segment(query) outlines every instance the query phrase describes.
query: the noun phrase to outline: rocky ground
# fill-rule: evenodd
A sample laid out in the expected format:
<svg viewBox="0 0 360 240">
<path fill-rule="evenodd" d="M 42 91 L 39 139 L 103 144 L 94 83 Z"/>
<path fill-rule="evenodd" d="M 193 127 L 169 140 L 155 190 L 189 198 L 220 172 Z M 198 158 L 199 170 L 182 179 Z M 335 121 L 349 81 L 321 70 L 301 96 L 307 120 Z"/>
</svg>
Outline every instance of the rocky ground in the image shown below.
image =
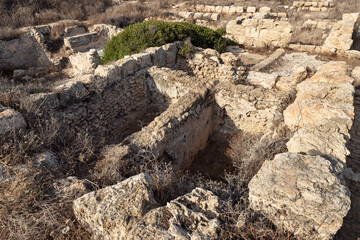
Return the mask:
<svg viewBox="0 0 360 240">
<path fill-rule="evenodd" d="M 359 11 L 340 12 L 341 2 L 320 1 L 290 1 L 285 4 L 262 2 L 207 3 L 183 2 L 162 10 L 164 14 L 148 18 L 172 21 L 186 21 L 213 28 L 226 28 L 226 37 L 239 43 L 228 47 L 224 53 L 192 46 L 190 41 L 169 43 L 159 47 L 153 47 L 111 63 L 100 64 L 104 43 L 123 30 L 118 26 L 68 20 L 23 29 L 24 33 L 15 39 L 0 41 L 0 137 L 0 239 L 355 239 L 360 238 L 359 206 L 360 202 L 360 129 L 360 86 Z M 181 54 L 185 43 L 190 50 L 188 54 Z M 318 38 L 307 38 L 306 33 Z"/>
</svg>

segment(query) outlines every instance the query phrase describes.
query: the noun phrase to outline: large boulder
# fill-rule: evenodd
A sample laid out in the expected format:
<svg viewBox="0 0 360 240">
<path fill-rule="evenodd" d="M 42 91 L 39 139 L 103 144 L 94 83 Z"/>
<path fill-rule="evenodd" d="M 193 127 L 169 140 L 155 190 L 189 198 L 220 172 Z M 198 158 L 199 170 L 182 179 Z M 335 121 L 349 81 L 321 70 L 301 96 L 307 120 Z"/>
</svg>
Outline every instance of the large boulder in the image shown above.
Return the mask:
<svg viewBox="0 0 360 240">
<path fill-rule="evenodd" d="M 22 68 L 26 69 L 32 67 L 50 67 L 50 61 L 46 53 L 42 47 L 31 33 L 27 33 L 20 36 L 21 37 L 8 41 L 0 41 L 0 70 L 12 70 Z"/>
<path fill-rule="evenodd" d="M 194 189 L 191 193 L 187 194 L 169 202 L 166 206 L 155 208 L 158 205 L 154 198 L 152 190 L 152 182 L 150 176 L 144 173 L 132 177 L 113 186 L 89 193 L 74 201 L 74 213 L 81 223 L 86 224 L 92 231 L 95 237 L 102 239 L 161 239 L 216 239 L 219 227 L 218 214 L 219 200 L 212 192 L 198 188 Z"/>
<path fill-rule="evenodd" d="M 349 136 L 346 122 L 341 119 L 337 120 L 334 119 L 330 120 L 326 120 L 322 123 L 309 127 L 305 127 L 296 132 L 292 138 L 288 141 L 287 146 L 289 152 L 306 152 L 320 154 L 339 159 L 346 164 L 346 158 L 350 153 L 346 146 L 346 140 Z"/>
<path fill-rule="evenodd" d="M 24 118 L 23 118 L 22 114 L 10 108 L 2 107 L 4 106 L 0 105 L 0 136 L 7 134 L 12 131 L 18 131 L 18 130 L 26 127 L 27 125 Z"/>
<path fill-rule="evenodd" d="M 313 99 L 304 99 L 302 100 L 297 100 L 287 108 L 284 112 L 284 120 L 286 124 L 290 129 L 295 130 L 302 127 L 314 125 L 320 122 L 324 119 L 340 118 L 348 122 L 347 120 L 352 120 L 354 117 L 354 108 L 353 104 L 349 103 L 333 102 L 333 101 Z"/>
<path fill-rule="evenodd" d="M 284 112 L 284 120 L 288 127 L 294 130 L 302 127 L 315 125 L 321 122 L 325 119 L 340 118 L 349 124 L 349 120 L 354 119 L 354 112 L 353 99 L 354 93 L 353 78 L 349 76 L 351 67 L 344 62 L 328 62 L 320 67 L 314 76 L 297 85 L 298 92 L 295 101 Z M 351 127 L 351 120 L 350 122 L 349 127 Z"/>
<path fill-rule="evenodd" d="M 343 220 L 350 208 L 350 193 L 345 183 L 343 175 L 343 166 L 341 162 L 334 160 L 329 160 L 323 157 L 319 156 L 304 155 L 295 153 L 283 153 L 275 156 L 274 160 L 265 162 L 260 170 L 249 183 L 249 195 L 250 207 L 255 210 L 262 213 L 276 225 L 283 228 L 293 233 L 299 239 L 331 239 L 340 228 L 342 226 Z"/>
<path fill-rule="evenodd" d="M 156 204 L 152 191 L 151 192 L 152 182 L 150 176 L 146 174 L 141 174 L 130 178 L 113 186 L 106 187 L 98 191 L 91 192 L 75 200 L 73 206 L 75 215 L 81 223 L 85 224 L 92 230 L 95 235 L 103 235 L 106 240 L 106 236 L 118 236 L 112 239 L 126 239 L 126 229 L 127 225 L 133 223 L 135 219 L 140 218 Z"/>
</svg>

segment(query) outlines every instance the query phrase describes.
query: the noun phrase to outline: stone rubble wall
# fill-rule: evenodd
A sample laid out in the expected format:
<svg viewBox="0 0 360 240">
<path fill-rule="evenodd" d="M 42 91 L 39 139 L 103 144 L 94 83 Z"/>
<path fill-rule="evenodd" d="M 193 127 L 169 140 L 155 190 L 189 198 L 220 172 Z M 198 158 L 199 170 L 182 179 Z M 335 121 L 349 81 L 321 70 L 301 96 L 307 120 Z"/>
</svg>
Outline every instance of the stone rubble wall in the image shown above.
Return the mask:
<svg viewBox="0 0 360 240">
<path fill-rule="evenodd" d="M 196 19 L 202 19 L 215 21 L 219 21 L 223 15 L 222 12 L 217 13 L 209 12 L 174 12 L 172 13 L 176 14 L 185 19 L 193 18 Z M 286 12 L 272 13 L 269 9 L 268 13 L 267 11 L 260 11 L 260 14 L 261 13 L 265 13 L 268 14 L 270 18 L 286 20 L 287 18 L 287 14 Z M 241 11 L 243 12 L 235 12 L 236 16 L 248 17 L 252 17 L 257 15 L 259 12 L 255 11 L 256 12 L 247 12 Z"/>
<path fill-rule="evenodd" d="M 197 5 L 190 7 L 195 11 L 199 13 L 216 13 L 220 14 L 241 15 L 253 16 L 255 13 L 261 13 L 270 14 L 271 17 L 287 18 L 287 13 L 285 12 L 273 12 L 271 8 L 266 6 L 262 7 L 259 8 L 254 6 L 250 6 L 246 8 L 242 6 L 233 6 L 235 5 L 227 6 L 222 6 L 202 5 Z"/>
<path fill-rule="evenodd" d="M 294 1 L 292 7 L 293 8 L 298 11 L 312 11 L 316 12 L 323 11 L 330 11 L 328 10 L 335 7 L 335 2 L 334 4 L 333 0 L 315 0 L 310 2 L 304 1 Z"/>
<path fill-rule="evenodd" d="M 287 144 L 289 153 L 278 154 L 273 161 L 265 161 L 262 167 L 249 184 L 249 195 L 250 205 L 253 209 L 262 213 L 276 225 L 294 233 L 298 239 L 332 239 L 342 225 L 343 220 L 350 208 L 350 193 L 345 182 L 344 175 L 346 164 L 346 159 L 349 154 L 346 144 L 350 137 L 349 132 L 354 120 L 354 79 L 349 76 L 351 68 L 344 62 L 329 62 L 320 67 L 315 75 L 297 85 L 297 95 L 295 101 L 284 112 L 284 120 L 287 126 L 296 132 Z"/>
<path fill-rule="evenodd" d="M 323 46 L 308 45 L 298 44 L 289 44 L 288 48 L 297 51 L 304 52 L 308 52 L 318 54 L 335 54 L 346 57 L 351 58 L 355 58 L 360 59 L 360 52 L 355 50 L 350 50 L 352 46 L 354 41 L 353 36 L 357 34 L 358 27 L 357 22 L 359 18 L 359 13 L 352 13 L 350 14 L 343 14 L 342 19 L 340 21 L 333 23 L 325 21 L 326 22 L 320 22 L 312 20 L 309 20 L 304 23 L 304 26 L 315 27 L 321 29 L 325 29 L 330 30 L 329 36 L 327 35 Z"/>
<path fill-rule="evenodd" d="M 152 66 L 157 66 L 161 67 L 175 64 L 177 51 L 177 43 L 176 43 L 148 49 L 146 53 L 136 54 L 107 65 L 100 65 L 95 69 L 93 74 L 83 74 L 56 84 L 52 92 L 35 94 L 30 95 L 29 99 L 32 104 L 43 112 L 50 112 L 50 114 L 73 128 L 99 133 L 103 131 L 112 133 L 114 131 L 119 132 L 147 112 L 150 105 L 150 91 L 147 85 L 147 69 Z"/>
<path fill-rule="evenodd" d="M 141 165 L 144 160 L 140 155 L 150 153 L 152 157 L 157 158 L 163 156 L 170 160 L 176 171 L 182 171 L 188 168 L 191 164 L 196 154 L 206 147 L 209 138 L 213 129 L 213 125 L 212 121 L 214 101 L 210 94 L 210 87 L 197 88 L 193 86 L 187 93 L 181 93 L 179 99 L 168 107 L 162 114 L 157 117 L 147 126 L 140 131 L 131 135 L 118 145 L 108 148 L 104 154 L 106 161 L 134 161 L 135 166 Z"/>
<path fill-rule="evenodd" d="M 292 35 L 292 31 L 293 29 L 291 25 L 288 21 L 279 21 L 272 19 L 267 18 L 267 14 L 263 15 L 259 15 L 253 18 L 242 18 L 240 17 L 235 20 L 229 21 L 226 27 L 226 31 L 230 38 L 232 37 L 240 44 L 250 48 L 280 47 L 286 47 L 290 42 Z"/>
</svg>

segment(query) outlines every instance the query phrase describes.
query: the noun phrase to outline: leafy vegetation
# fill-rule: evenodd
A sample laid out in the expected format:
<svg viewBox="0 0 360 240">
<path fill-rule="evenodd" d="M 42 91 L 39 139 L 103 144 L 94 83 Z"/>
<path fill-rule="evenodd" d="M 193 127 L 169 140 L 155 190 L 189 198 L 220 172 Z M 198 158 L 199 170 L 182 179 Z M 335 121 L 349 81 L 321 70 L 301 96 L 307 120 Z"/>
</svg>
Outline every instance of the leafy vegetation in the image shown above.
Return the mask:
<svg viewBox="0 0 360 240">
<path fill-rule="evenodd" d="M 226 43 L 221 33 L 215 31 L 211 29 L 204 27 L 184 22 L 147 21 L 147 22 L 131 25 L 124 29 L 124 31 L 109 41 L 104 48 L 104 54 L 102 62 L 105 63 L 123 58 L 124 56 L 139 52 L 149 47 L 154 47 L 177 41 L 180 41 L 190 37 L 193 44 L 198 47 L 215 49 L 220 52 L 225 51 Z"/>
</svg>

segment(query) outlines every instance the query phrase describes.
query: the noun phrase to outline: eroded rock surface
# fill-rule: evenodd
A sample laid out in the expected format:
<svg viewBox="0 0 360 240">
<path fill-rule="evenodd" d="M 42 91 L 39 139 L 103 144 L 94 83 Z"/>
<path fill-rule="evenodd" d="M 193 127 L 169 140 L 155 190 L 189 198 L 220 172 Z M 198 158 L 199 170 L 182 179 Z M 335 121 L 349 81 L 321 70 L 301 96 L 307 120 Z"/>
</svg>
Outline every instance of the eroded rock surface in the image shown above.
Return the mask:
<svg viewBox="0 0 360 240">
<path fill-rule="evenodd" d="M 294 153 L 283 153 L 276 156 L 274 160 L 265 162 L 261 169 L 249 183 L 249 195 L 250 205 L 253 209 L 261 212 L 278 226 L 281 226 L 292 232 L 300 239 L 331 239 L 342 225 L 343 220 L 350 208 L 350 193 L 345 183 L 343 175 L 343 165 L 337 161 L 331 161 L 320 156 L 305 155 Z"/>
<path fill-rule="evenodd" d="M 348 75 L 350 74 L 349 67 L 345 62 L 329 62 L 320 67 L 315 75 L 301 83 L 297 87 L 298 93 L 295 102 L 288 107 L 284 112 L 284 118 L 285 122 L 291 129 L 295 129 L 316 124 L 320 122 L 324 119 L 340 118 L 347 122 L 354 118 L 353 94 L 354 94 L 353 79 Z"/>
<path fill-rule="evenodd" d="M 331 121 L 325 121 L 322 125 L 321 123 L 310 127 L 306 127 L 299 129 L 289 141 L 287 145 L 289 152 L 308 152 L 321 155 L 322 154 L 341 160 L 345 165 L 346 161 L 346 158 L 350 153 L 346 147 L 346 143 L 349 136 L 347 127 L 341 120 L 336 123 L 334 119 Z"/>
<path fill-rule="evenodd" d="M 219 200 L 214 194 L 209 191 L 197 188 L 190 193 L 169 202 L 166 206 L 158 208 L 151 189 L 152 183 L 150 176 L 144 173 L 129 178 L 124 181 L 97 191 L 89 193 L 74 201 L 74 211 L 76 216 L 82 223 L 87 225 L 98 239 L 144 239 L 144 237 L 151 239 L 213 239 L 217 238 L 217 231 L 219 227 L 218 214 Z"/>
</svg>

